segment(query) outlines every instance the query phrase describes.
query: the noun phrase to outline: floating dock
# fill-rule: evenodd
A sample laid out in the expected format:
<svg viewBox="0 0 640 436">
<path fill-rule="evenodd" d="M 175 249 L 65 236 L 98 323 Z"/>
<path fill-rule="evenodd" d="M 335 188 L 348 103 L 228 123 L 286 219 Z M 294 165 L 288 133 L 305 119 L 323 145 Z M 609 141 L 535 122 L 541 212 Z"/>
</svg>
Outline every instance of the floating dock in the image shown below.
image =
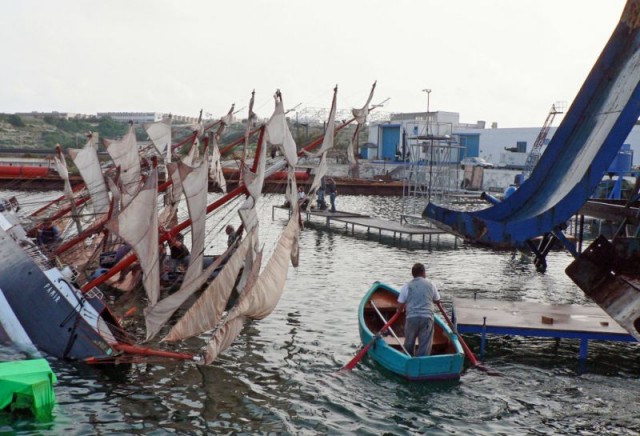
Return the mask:
<svg viewBox="0 0 640 436">
<path fill-rule="evenodd" d="M 356 226 L 366 228 L 367 237 L 372 233 L 372 229 L 377 231 L 379 240 L 381 240 L 383 232 L 387 234 L 392 234 L 394 242 L 402 243 L 403 236 L 410 246 L 414 237 L 421 237 L 421 242 L 424 247 L 426 236 L 437 235 L 447 233 L 440 229 L 417 225 L 405 224 L 376 218 L 361 214 L 343 211 L 337 211 L 333 213 L 327 210 L 308 210 L 300 212 L 305 217 L 308 223 L 312 217 L 319 217 L 325 219 L 327 228 L 331 227 L 332 222 L 342 223 L 348 230 L 351 226 L 351 234 L 354 235 Z M 281 209 L 289 211 L 289 207 L 279 206 L 272 206 L 272 219 L 275 219 L 275 209 Z"/>
<path fill-rule="evenodd" d="M 588 340 L 633 342 L 638 342 L 633 337 L 602 309 L 597 306 L 587 306 L 567 304 L 548 304 L 533 302 L 454 298 L 453 302 L 458 331 L 462 333 L 472 333 L 481 334 L 481 354 L 483 353 L 487 334 L 580 339 L 579 359 L 586 359 L 588 352 Z"/>
</svg>

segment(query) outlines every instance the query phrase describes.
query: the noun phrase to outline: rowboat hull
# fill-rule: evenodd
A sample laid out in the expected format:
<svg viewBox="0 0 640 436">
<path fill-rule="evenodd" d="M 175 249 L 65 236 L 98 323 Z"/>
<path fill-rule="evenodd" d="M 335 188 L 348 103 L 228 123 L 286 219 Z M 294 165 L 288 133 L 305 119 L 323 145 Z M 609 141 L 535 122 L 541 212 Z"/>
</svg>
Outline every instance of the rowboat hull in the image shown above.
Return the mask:
<svg viewBox="0 0 640 436">
<path fill-rule="evenodd" d="M 458 379 L 463 369 L 464 353 L 461 345 L 457 337 L 440 317 L 434 316 L 434 337 L 431 355 L 419 357 L 410 357 L 402 349 L 394 336 L 385 336 L 377 338 L 367 354 L 370 358 L 388 370 L 411 381 L 453 380 Z M 387 321 L 397 309 L 398 291 L 390 286 L 380 282 L 375 282 L 361 301 L 359 308 L 359 332 L 363 344 L 369 343 L 384 323 L 375 311 L 372 300 Z M 392 327 L 398 335 L 400 342 L 404 342 L 404 313 Z"/>
</svg>

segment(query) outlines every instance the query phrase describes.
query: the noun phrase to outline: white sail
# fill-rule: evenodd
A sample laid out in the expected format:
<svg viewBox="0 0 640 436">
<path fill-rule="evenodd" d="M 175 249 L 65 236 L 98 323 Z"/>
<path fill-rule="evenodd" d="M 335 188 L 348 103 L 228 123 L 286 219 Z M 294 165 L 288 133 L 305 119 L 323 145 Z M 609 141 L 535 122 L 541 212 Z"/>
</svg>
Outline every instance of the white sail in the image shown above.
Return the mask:
<svg viewBox="0 0 640 436">
<path fill-rule="evenodd" d="M 228 348 L 241 331 L 246 319 L 262 319 L 269 315 L 275 308 L 281 297 L 287 277 L 291 253 L 296 249 L 297 239 L 299 232 L 298 217 L 292 215 L 287 226 L 282 234 L 274 251 L 264 270 L 258 275 L 262 256 L 262 252 L 258 253 L 250 268 L 245 264 L 245 270 L 250 269 L 237 302 L 229 312 L 222 325 L 214 334 L 206 348 L 204 359 L 206 364 L 210 363 L 222 352 Z"/>
<path fill-rule="evenodd" d="M 178 167 L 178 163 L 166 163 L 166 169 L 172 182 L 171 187 L 170 198 L 170 202 L 175 205 L 177 205 L 183 192 L 182 182 L 180 178 Z"/>
<path fill-rule="evenodd" d="M 205 223 L 206 217 L 208 173 L 208 159 L 203 159 L 195 166 L 190 166 L 182 162 L 178 164 L 178 167 L 183 190 L 185 194 L 189 215 L 191 219 L 192 237 L 192 243 L 190 261 L 189 266 L 185 275 L 185 282 L 200 275 L 203 268 L 203 264 L 205 237 Z M 205 148 L 205 157 L 207 151 Z"/>
<path fill-rule="evenodd" d="M 188 165 L 194 166 L 197 161 L 198 161 L 200 156 L 199 149 L 199 141 L 197 137 L 195 137 L 193 142 L 189 150 L 188 154 L 184 157 L 183 156 L 182 161 Z"/>
<path fill-rule="evenodd" d="M 243 181 L 251 197 L 252 205 L 256 204 L 261 195 L 264 183 L 266 162 L 266 144 L 263 143 L 260 147 L 260 155 L 255 157 L 258 161 L 258 167 L 254 174 L 246 165 L 243 169 L 242 173 Z"/>
<path fill-rule="evenodd" d="M 215 184 L 221 189 L 223 193 L 227 193 L 226 181 L 223 172 L 221 162 L 221 156 L 218 144 L 218 136 L 217 134 L 213 136 L 212 145 L 212 150 L 209 168 L 209 177 L 211 181 Z"/>
<path fill-rule="evenodd" d="M 253 233 L 250 233 L 240 244 L 217 277 L 212 281 L 204 292 L 179 321 L 172 328 L 163 341 L 174 341 L 191 337 L 212 329 L 220 320 L 241 268 L 244 262 L 248 249 L 253 245 Z"/>
<path fill-rule="evenodd" d="M 171 147 L 172 136 L 171 129 L 171 118 L 166 118 L 161 121 L 144 125 L 145 130 L 160 156 L 164 156 Z"/>
<path fill-rule="evenodd" d="M 107 183 L 108 188 L 111 193 L 112 197 L 112 202 L 113 206 L 111 216 L 113 218 L 117 217 L 122 207 L 122 193 L 115 181 L 113 181 L 110 177 L 106 177 L 105 179 Z"/>
<path fill-rule="evenodd" d="M 68 149 L 68 153 L 81 174 L 92 200 L 94 212 L 97 214 L 104 214 L 108 212 L 110 204 L 107 188 L 97 154 L 97 149 L 94 137 L 90 137 L 85 145 L 83 149 Z"/>
<path fill-rule="evenodd" d="M 219 329 L 218 329 L 210 340 L 204 352 L 204 364 L 210 364 L 215 360 L 219 354 L 226 350 L 233 342 L 241 332 L 246 318 L 239 316 L 227 322 Z"/>
<path fill-rule="evenodd" d="M 242 293 L 238 300 L 227 316 L 229 320 L 241 316 L 253 319 L 262 319 L 270 314 L 275 308 L 282 294 L 288 273 L 290 256 L 294 244 L 299 233 L 298 216 L 292 215 L 275 249 L 264 270 L 259 276 L 254 286 Z"/>
<path fill-rule="evenodd" d="M 320 162 L 315 172 L 314 179 L 311 186 L 309 190 L 308 196 L 312 198 L 317 190 L 319 189 L 322 183 L 322 178 L 327 174 L 328 168 L 326 153 L 323 153 L 321 157 Z"/>
<path fill-rule="evenodd" d="M 352 113 L 355 118 L 358 125 L 360 126 L 366 123 L 369 111 L 369 106 L 372 100 L 377 82 L 374 82 L 369 95 L 367 101 L 363 107 L 358 109 L 352 109 Z"/>
<path fill-rule="evenodd" d="M 104 140 L 105 145 L 109 154 L 116 165 L 120 167 L 120 178 L 123 189 L 123 205 L 127 205 L 137 190 L 141 177 L 141 168 L 134 128 L 131 125 L 126 135 L 119 141 Z"/>
<path fill-rule="evenodd" d="M 160 301 L 152 307 L 148 307 L 144 310 L 147 335 L 147 340 L 152 339 L 159 331 L 177 309 L 197 290 L 201 288 L 213 273 L 232 252 L 234 247 L 228 247 L 224 253 L 217 257 L 215 261 L 204 270 L 200 276 L 188 281 L 184 281 L 179 291 L 174 293 Z"/>
<path fill-rule="evenodd" d="M 305 152 L 308 156 L 313 157 L 318 157 L 326 153 L 326 152 L 334 147 L 335 129 L 336 108 L 337 102 L 337 92 L 338 88 L 337 85 L 334 89 L 334 93 L 330 113 L 327 122 L 327 124 L 321 147 L 315 152 Z"/>
<path fill-rule="evenodd" d="M 54 157 L 55 166 L 58 173 L 64 182 L 64 188 L 63 188 L 65 196 L 69 202 L 72 213 L 72 217 L 76 225 L 78 234 L 82 231 L 80 221 L 78 215 L 72 190 L 70 183 L 66 160 L 59 145 L 57 145 L 58 156 Z"/>
<path fill-rule="evenodd" d="M 150 305 L 156 304 L 159 296 L 159 280 L 160 276 L 159 259 L 158 207 L 157 196 L 157 170 L 155 167 L 150 173 L 143 187 L 127 206 L 122 210 L 118 216 L 112 219 L 106 224 L 107 228 L 119 236 L 132 246 L 139 260 L 143 273 L 143 282 Z"/>
<path fill-rule="evenodd" d="M 266 125 L 266 135 L 268 143 L 279 146 L 290 167 L 295 167 L 298 161 L 296 145 L 287 123 L 281 94 L 278 90 L 275 96 L 275 110 L 272 116 Z"/>
</svg>

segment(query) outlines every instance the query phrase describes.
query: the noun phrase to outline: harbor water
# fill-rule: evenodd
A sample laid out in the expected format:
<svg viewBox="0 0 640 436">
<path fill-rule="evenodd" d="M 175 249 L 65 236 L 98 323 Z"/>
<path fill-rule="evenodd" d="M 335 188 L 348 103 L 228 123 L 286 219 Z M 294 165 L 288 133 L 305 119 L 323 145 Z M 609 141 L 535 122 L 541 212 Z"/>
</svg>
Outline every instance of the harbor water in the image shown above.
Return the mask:
<svg viewBox="0 0 640 436">
<path fill-rule="evenodd" d="M 366 358 L 352 372 L 336 374 L 337 370 L 356 354 L 360 346 L 356 313 L 361 297 L 377 279 L 399 287 L 409 279 L 412 263 L 424 262 L 428 276 L 437 283 L 447 308 L 454 296 L 557 303 L 588 304 L 588 299 L 563 272 L 572 259 L 567 252 L 552 252 L 548 257 L 548 270 L 543 274 L 536 271 L 529 254 L 472 247 L 448 235 L 428 237 L 426 244 L 401 242 L 383 234 L 382 240 L 356 228 L 355 236 L 336 223 L 329 231 L 318 217 L 301 232 L 300 266 L 290 269 L 283 297 L 273 314 L 261 321 L 249 323 L 231 348 L 209 367 L 186 362 L 138 364 L 116 370 L 105 370 L 80 364 L 49 359 L 58 381 L 55 387 L 57 402 L 51 423 L 37 423 L 26 417 L 0 413 L 0 431 L 45 434 L 235 434 L 239 433 L 312 434 L 593 434 L 638 434 L 640 430 L 640 346 L 626 343 L 591 343 L 587 362 L 577 361 L 579 345 L 577 341 L 512 337 L 490 337 L 483 363 L 503 376 L 493 376 L 468 368 L 458 382 L 411 383 L 385 371 Z M 353 197 L 339 196 L 337 208 L 397 220 L 401 209 L 400 198 L 367 196 Z M 282 202 L 282 196 L 268 194 L 262 202 L 262 241 L 268 248 L 287 221 L 287 211 L 278 209 L 271 221 L 271 206 Z M 479 350 L 479 337 L 465 336 L 473 350 Z M 198 346 L 203 342 L 194 339 L 187 345 Z"/>
</svg>

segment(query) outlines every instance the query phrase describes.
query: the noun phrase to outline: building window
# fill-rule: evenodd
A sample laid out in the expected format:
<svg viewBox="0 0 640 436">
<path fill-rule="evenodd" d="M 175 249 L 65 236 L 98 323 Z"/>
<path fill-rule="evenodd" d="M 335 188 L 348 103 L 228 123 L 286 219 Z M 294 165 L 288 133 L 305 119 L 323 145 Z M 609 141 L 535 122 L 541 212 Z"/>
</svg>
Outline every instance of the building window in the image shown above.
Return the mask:
<svg viewBox="0 0 640 436">
<path fill-rule="evenodd" d="M 517 152 L 520 153 L 526 153 L 527 147 L 527 142 L 525 141 L 517 141 Z"/>
</svg>

